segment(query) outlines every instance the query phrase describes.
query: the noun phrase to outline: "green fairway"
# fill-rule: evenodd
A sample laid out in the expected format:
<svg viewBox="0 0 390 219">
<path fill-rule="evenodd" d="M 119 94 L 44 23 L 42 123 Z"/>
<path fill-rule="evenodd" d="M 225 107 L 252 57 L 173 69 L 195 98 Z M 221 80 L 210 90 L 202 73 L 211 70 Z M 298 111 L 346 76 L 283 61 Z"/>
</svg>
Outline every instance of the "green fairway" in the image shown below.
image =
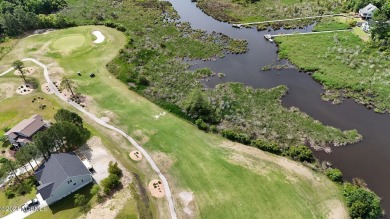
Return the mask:
<svg viewBox="0 0 390 219">
<path fill-rule="evenodd" d="M 86 39 L 87 38 L 83 35 L 79 34 L 74 34 L 72 35 L 67 35 L 60 38 L 54 41 L 52 45 L 53 49 L 63 51 L 70 51 L 75 49 L 81 46 L 85 43 Z"/>
<path fill-rule="evenodd" d="M 331 212 L 333 217 L 340 218 L 347 215 L 340 189 L 324 176 L 313 172 L 301 164 L 245 146 L 229 142 L 216 135 L 204 133 L 191 124 L 168 113 L 156 119 L 155 115 L 162 113 L 162 109 L 135 93 L 106 70 L 105 65 L 117 55 L 126 42 L 125 35 L 115 30 L 100 26 L 85 26 L 55 31 L 44 35 L 38 35 L 21 40 L 14 50 L 5 56 L 1 64 L 7 69 L 15 58 L 33 57 L 46 64 L 58 63 L 77 84 L 79 92 L 90 97 L 91 101 L 87 109 L 98 116 L 104 115 L 104 111 L 112 112 L 115 116 L 114 124 L 133 136 L 137 135 L 139 140 L 143 139 L 143 146 L 156 158 L 158 154 L 162 159 L 156 159 L 156 163 L 167 177 L 171 187 L 179 217 L 187 217 L 179 194 L 184 191 L 193 192 L 194 201 L 189 204 L 193 216 L 201 218 L 326 218 Z M 61 38 L 76 35 L 85 36 L 85 42 L 67 54 L 62 54 L 61 58 L 52 54 L 61 51 L 52 50 L 46 46 L 58 42 Z M 154 200 L 159 210 L 156 217 L 163 218 L 167 217 L 166 199 Z M 93 30 L 100 30 L 106 38 L 104 43 L 95 45 L 91 43 L 94 38 L 92 34 Z M 131 147 L 120 145 L 111 145 L 111 150 L 117 151 L 118 156 L 126 155 Z M 139 171 L 142 172 L 146 164 L 139 163 Z M 89 78 L 90 72 L 96 72 L 96 78 Z M 151 178 L 146 174 L 144 183 L 147 184 Z M 76 71 L 82 71 L 82 76 L 75 75 Z M 50 77 L 61 77 L 55 73 Z M 37 48 L 33 52 L 30 48 Z M 49 67 L 49 72 L 54 68 Z"/>
</svg>

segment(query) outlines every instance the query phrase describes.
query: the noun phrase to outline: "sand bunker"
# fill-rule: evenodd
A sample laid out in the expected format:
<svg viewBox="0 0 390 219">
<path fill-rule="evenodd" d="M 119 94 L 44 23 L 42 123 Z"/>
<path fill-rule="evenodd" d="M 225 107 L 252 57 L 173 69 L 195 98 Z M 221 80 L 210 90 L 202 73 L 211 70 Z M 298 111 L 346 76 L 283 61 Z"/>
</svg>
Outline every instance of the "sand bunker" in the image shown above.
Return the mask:
<svg viewBox="0 0 390 219">
<path fill-rule="evenodd" d="M 149 183 L 148 188 L 152 195 L 153 196 L 157 198 L 161 198 L 165 196 L 165 191 L 161 181 L 157 179 L 154 179 Z"/>
<path fill-rule="evenodd" d="M 33 74 L 35 71 L 36 70 L 32 67 L 25 67 L 27 68 L 23 68 L 22 70 L 25 76 L 27 76 Z M 15 70 L 17 71 L 14 71 L 14 75 L 20 76 L 21 74 L 19 70 Z"/>
<path fill-rule="evenodd" d="M 97 39 L 94 41 L 92 42 L 96 44 L 102 43 L 105 39 L 104 35 L 99 31 L 93 31 L 93 32 L 92 34 L 96 36 Z"/>
<path fill-rule="evenodd" d="M 107 123 L 110 122 L 110 118 L 108 117 L 102 117 L 99 119 Z"/>
<path fill-rule="evenodd" d="M 50 88 L 48 83 L 45 83 L 41 85 L 41 89 L 44 93 L 48 94 L 52 94 L 55 92 L 51 89 Z"/>
<path fill-rule="evenodd" d="M 193 193 L 191 192 L 181 192 L 179 195 L 184 206 L 183 212 L 189 216 L 192 216 L 193 214 L 193 210 L 192 210 L 190 205 L 189 205 L 193 200 Z"/>
<path fill-rule="evenodd" d="M 129 154 L 131 159 L 136 161 L 140 161 L 142 159 L 142 155 L 140 151 L 135 150 L 135 151 L 130 152 L 130 154 Z"/>
<path fill-rule="evenodd" d="M 25 85 L 21 85 L 17 88 L 16 92 L 19 94 L 24 95 L 30 94 L 33 90 L 31 85 L 27 85 L 23 84 Z"/>
</svg>

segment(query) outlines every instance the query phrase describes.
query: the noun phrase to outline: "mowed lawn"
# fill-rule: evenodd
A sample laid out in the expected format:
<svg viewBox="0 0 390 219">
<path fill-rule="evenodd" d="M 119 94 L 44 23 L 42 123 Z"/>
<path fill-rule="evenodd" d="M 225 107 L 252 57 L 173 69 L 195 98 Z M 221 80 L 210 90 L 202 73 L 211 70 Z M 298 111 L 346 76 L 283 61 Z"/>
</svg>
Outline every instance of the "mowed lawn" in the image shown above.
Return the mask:
<svg viewBox="0 0 390 219">
<path fill-rule="evenodd" d="M 174 196 L 177 210 L 180 217 L 184 217 L 183 208 L 180 202 L 179 193 L 183 191 L 193 191 L 196 211 L 192 213 L 201 218 L 326 218 L 330 211 L 337 207 L 341 208 L 341 212 L 345 212 L 341 192 L 338 187 L 324 176 L 312 172 L 300 164 L 266 153 L 245 153 L 247 147 L 230 143 L 218 136 L 202 132 L 191 124 L 168 113 L 156 120 L 153 116 L 163 112 L 159 107 L 135 93 L 129 90 L 127 86 L 116 79 L 105 69 L 105 65 L 116 56 L 125 43 L 125 36 L 121 33 L 109 28 L 98 26 L 86 26 L 57 31 L 44 35 L 34 36 L 20 41 L 16 49 L 7 56 L 2 64 L 10 64 L 15 57 L 34 57 L 47 64 L 57 61 L 79 86 L 78 91 L 92 98 L 92 104 L 87 108 L 100 116 L 107 110 L 113 112 L 116 116 L 117 125 L 132 135 L 142 132 L 148 140 L 143 146 L 151 153 L 164 153 L 173 164 L 165 166 L 163 161 L 156 162 L 167 176 Z M 85 42 L 77 47 L 69 54 L 51 47 L 51 44 L 63 37 L 75 34 L 85 34 Z M 91 43 L 94 38 L 91 34 L 93 30 L 101 30 L 106 39 L 102 44 L 96 45 Z M 119 146 L 115 149 L 127 154 L 127 150 Z M 96 78 L 90 78 L 87 74 L 94 71 Z M 83 72 L 82 76 L 75 76 L 76 71 Z M 29 47 L 36 47 L 34 52 L 30 52 Z M 228 145 L 234 145 L 234 149 L 229 148 Z M 163 200 L 156 203 L 166 202 Z"/>
</svg>

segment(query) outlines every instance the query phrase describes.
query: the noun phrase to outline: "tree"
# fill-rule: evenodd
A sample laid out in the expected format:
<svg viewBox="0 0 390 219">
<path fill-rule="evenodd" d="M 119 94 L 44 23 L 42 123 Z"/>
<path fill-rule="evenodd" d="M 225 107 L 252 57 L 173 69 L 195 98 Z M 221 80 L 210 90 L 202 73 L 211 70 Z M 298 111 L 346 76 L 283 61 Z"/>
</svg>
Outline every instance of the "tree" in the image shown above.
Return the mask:
<svg viewBox="0 0 390 219">
<path fill-rule="evenodd" d="M 372 27 L 370 28 L 371 34 L 371 38 L 372 38 L 374 42 L 381 43 L 387 45 L 390 43 L 390 24 L 387 22 L 388 18 L 385 13 L 385 12 L 381 10 L 377 10 L 374 14 L 373 22 L 372 23 Z"/>
<path fill-rule="evenodd" d="M 185 110 L 189 115 L 195 119 L 202 119 L 203 121 L 210 122 L 216 122 L 217 120 L 214 114 L 215 114 L 208 99 L 201 90 L 195 89 L 188 96 L 184 103 L 184 108 Z"/>
<path fill-rule="evenodd" d="M 11 160 L 7 160 L 4 164 L 6 168 L 7 172 L 12 172 L 17 180 L 18 180 L 19 183 L 22 184 L 22 182 L 16 173 L 17 172 L 15 172 L 18 167 L 18 166 L 16 162 Z"/>
<path fill-rule="evenodd" d="M 344 183 L 343 188 L 343 195 L 345 196 L 346 200 L 347 207 L 349 207 L 349 213 L 352 218 L 364 218 L 371 219 L 380 218 L 383 214 L 380 204 L 380 198 L 374 193 L 368 189 L 359 187 L 351 184 L 352 183 Z"/>
<path fill-rule="evenodd" d="M 46 161 L 48 157 L 46 156 L 50 156 L 51 150 L 56 147 L 55 140 L 54 136 L 50 134 L 47 130 L 36 133 L 33 137 L 33 142 L 36 147 L 41 153 L 44 157 Z"/>
<path fill-rule="evenodd" d="M 18 60 L 17 60 L 13 62 L 12 65 L 14 68 L 15 69 L 19 71 L 23 80 L 24 80 L 24 83 L 27 84 L 27 80 L 26 79 L 23 71 L 24 65 L 22 61 Z"/>
<path fill-rule="evenodd" d="M 55 141 L 54 147 L 52 147 L 52 149 L 59 146 L 60 147 L 65 146 L 68 150 L 72 150 L 77 148 L 86 143 L 86 142 L 90 136 L 90 132 L 86 129 L 69 122 L 60 122 L 52 125 L 47 131 L 47 132 L 52 133 L 53 141 L 54 143 Z"/>
<path fill-rule="evenodd" d="M 81 117 L 78 114 L 65 109 L 59 109 L 54 116 L 54 119 L 58 122 L 70 122 L 81 127 L 83 126 L 83 122 Z"/>
<path fill-rule="evenodd" d="M 119 176 L 118 176 L 114 174 L 109 174 L 109 176 L 101 181 L 101 184 L 103 188 L 103 192 L 107 195 L 109 194 L 112 189 L 114 189 L 120 185 L 120 183 Z"/>
<path fill-rule="evenodd" d="M 89 206 L 88 201 L 86 197 L 84 196 L 86 195 L 80 194 L 75 194 L 74 197 L 74 204 L 75 206 L 80 208 L 81 211 L 85 212 L 89 211 L 90 207 L 90 204 Z"/>
<path fill-rule="evenodd" d="M 66 77 L 63 77 L 61 81 L 60 87 L 61 89 L 65 89 L 65 88 L 69 90 L 71 93 L 73 97 L 75 95 L 73 91 L 75 88 L 74 82 Z"/>
<path fill-rule="evenodd" d="M 30 162 L 31 158 L 30 160 L 30 155 L 23 150 L 24 147 L 20 149 L 16 152 L 15 156 L 16 160 L 16 162 L 17 162 L 19 166 L 23 166 L 28 174 L 30 175 L 26 166 L 26 163 L 30 163 L 28 164 L 30 165 L 32 170 L 34 170 L 34 169 Z"/>
<path fill-rule="evenodd" d="M 30 155 L 28 156 L 35 162 L 36 166 L 39 166 L 36 160 L 37 159 L 41 157 L 40 153 L 36 146 L 32 143 L 30 143 L 26 145 L 21 149 L 22 151 Z"/>
<path fill-rule="evenodd" d="M 114 163 L 111 161 L 110 160 L 108 170 L 109 174 L 114 174 L 118 176 L 119 177 L 121 177 L 123 173 L 122 174 L 122 170 L 118 167 L 118 163 L 116 162 Z"/>
</svg>

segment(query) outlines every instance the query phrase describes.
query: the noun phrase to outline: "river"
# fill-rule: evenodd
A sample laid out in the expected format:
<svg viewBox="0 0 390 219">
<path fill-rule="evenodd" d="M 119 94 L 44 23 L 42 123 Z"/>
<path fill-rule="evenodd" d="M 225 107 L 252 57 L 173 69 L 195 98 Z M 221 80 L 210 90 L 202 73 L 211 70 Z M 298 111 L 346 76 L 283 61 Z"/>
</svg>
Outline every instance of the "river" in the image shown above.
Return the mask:
<svg viewBox="0 0 390 219">
<path fill-rule="evenodd" d="M 390 115 L 376 114 L 373 110 L 369 110 L 349 99 L 338 105 L 333 105 L 322 100 L 320 95 L 323 91 L 322 86 L 312 79 L 309 75 L 294 69 L 265 71 L 260 71 L 261 67 L 277 61 L 277 47 L 263 38 L 264 34 L 273 33 L 287 33 L 294 30 L 262 31 L 246 28 L 240 29 L 234 28 L 228 23 L 220 22 L 205 14 L 189 0 L 169 0 L 184 22 L 189 22 L 192 28 L 205 30 L 209 32 L 216 31 L 237 39 L 247 39 L 249 50 L 246 54 L 236 55 L 228 54 L 225 58 L 220 58 L 215 61 L 196 61 L 197 65 L 191 68 L 208 67 L 214 71 L 226 74 L 225 78 L 212 77 L 205 85 L 212 87 L 219 83 L 228 82 L 240 82 L 255 88 L 269 88 L 283 84 L 288 86 L 290 92 L 283 99 L 282 103 L 286 107 L 294 106 L 326 125 L 330 125 L 344 130 L 355 129 L 364 137 L 363 141 L 356 144 L 339 147 L 332 147 L 332 153 L 328 154 L 324 152 L 315 152 L 316 158 L 329 161 L 343 172 L 345 179 L 362 178 L 367 183 L 369 188 L 376 192 L 382 199 L 382 206 L 386 211 L 390 211 L 390 188 L 387 184 L 390 178 L 390 150 L 388 137 L 390 124 Z M 304 29 L 299 29 L 300 32 L 311 31 L 312 25 Z"/>
</svg>

